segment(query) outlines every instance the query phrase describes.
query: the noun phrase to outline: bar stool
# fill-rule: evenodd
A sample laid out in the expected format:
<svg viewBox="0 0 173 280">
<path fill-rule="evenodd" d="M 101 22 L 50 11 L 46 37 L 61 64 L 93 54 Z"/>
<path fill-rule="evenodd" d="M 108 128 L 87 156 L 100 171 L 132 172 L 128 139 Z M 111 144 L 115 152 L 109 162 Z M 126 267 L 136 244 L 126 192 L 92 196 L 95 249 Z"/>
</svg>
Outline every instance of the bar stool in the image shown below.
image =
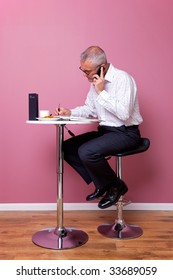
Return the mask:
<svg viewBox="0 0 173 280">
<path fill-rule="evenodd" d="M 141 228 L 138 226 L 125 223 L 124 219 L 123 218 L 123 207 L 125 204 L 123 200 L 123 196 L 121 196 L 119 200 L 116 204 L 117 212 L 117 217 L 114 223 L 112 224 L 103 224 L 98 227 L 99 234 L 100 233 L 110 238 L 125 239 L 130 239 L 135 238 L 141 236 L 143 232 Z M 150 145 L 150 142 L 148 138 L 141 138 L 141 142 L 139 146 L 135 149 L 131 150 L 121 153 L 116 154 L 116 159 L 117 175 L 121 180 L 122 176 L 122 157 L 128 156 L 140 153 L 147 151 Z"/>
</svg>

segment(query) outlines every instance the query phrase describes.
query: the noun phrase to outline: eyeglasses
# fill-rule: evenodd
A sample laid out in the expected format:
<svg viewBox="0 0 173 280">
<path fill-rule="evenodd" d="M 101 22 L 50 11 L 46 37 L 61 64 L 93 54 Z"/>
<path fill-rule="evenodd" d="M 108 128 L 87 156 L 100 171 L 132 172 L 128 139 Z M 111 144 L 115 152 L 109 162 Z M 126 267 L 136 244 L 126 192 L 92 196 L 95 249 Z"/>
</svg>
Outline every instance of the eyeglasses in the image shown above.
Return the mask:
<svg viewBox="0 0 173 280">
<path fill-rule="evenodd" d="M 81 66 L 78 68 L 88 76 L 95 70 L 101 66 L 102 65 L 98 65 L 98 66 L 95 67 L 97 68 L 90 70 L 84 70 Z"/>
</svg>

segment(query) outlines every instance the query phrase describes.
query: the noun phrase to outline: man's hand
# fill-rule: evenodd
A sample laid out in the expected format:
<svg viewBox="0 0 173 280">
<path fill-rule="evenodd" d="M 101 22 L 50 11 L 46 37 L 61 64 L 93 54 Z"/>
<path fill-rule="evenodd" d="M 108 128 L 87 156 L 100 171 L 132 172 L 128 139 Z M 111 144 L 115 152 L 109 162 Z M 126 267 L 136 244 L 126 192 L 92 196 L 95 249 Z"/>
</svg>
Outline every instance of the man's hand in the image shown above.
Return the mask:
<svg viewBox="0 0 173 280">
<path fill-rule="evenodd" d="M 104 70 L 102 66 L 101 65 L 101 69 L 100 76 L 96 74 L 94 75 L 93 76 L 93 80 L 92 84 L 93 84 L 98 95 L 101 91 L 105 90 L 104 89 Z"/>
<path fill-rule="evenodd" d="M 59 108 L 56 108 L 54 114 L 57 116 L 70 116 L 71 114 L 71 110 L 66 108 L 61 107 L 57 107 Z"/>
</svg>

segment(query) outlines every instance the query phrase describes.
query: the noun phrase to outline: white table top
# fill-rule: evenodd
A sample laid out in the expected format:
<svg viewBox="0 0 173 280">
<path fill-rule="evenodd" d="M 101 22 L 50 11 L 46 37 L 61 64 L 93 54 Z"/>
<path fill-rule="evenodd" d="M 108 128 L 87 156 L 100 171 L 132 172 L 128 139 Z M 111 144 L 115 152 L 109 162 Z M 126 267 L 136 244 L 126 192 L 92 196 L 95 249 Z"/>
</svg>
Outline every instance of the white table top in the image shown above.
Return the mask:
<svg viewBox="0 0 173 280">
<path fill-rule="evenodd" d="M 69 119 L 71 118 L 67 119 L 68 118 L 58 120 L 45 118 L 45 120 L 27 120 L 26 123 L 31 124 L 49 124 L 53 125 L 68 124 L 84 124 L 99 123 L 99 120 L 98 119 L 90 118 L 75 118 Z"/>
</svg>

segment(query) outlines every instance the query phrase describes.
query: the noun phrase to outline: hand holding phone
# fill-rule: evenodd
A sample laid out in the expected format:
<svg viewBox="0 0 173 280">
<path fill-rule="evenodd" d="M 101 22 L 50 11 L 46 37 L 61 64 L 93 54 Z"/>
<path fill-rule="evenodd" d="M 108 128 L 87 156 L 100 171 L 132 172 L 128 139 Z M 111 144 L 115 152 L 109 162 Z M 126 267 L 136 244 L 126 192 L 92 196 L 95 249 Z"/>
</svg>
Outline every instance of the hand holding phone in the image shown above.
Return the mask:
<svg viewBox="0 0 173 280">
<path fill-rule="evenodd" d="M 98 95 L 102 90 L 103 92 L 104 86 L 104 68 L 105 67 L 101 66 L 97 69 L 97 71 L 95 75 L 93 75 L 93 82 L 92 82 L 94 86 L 97 93 Z"/>
</svg>

